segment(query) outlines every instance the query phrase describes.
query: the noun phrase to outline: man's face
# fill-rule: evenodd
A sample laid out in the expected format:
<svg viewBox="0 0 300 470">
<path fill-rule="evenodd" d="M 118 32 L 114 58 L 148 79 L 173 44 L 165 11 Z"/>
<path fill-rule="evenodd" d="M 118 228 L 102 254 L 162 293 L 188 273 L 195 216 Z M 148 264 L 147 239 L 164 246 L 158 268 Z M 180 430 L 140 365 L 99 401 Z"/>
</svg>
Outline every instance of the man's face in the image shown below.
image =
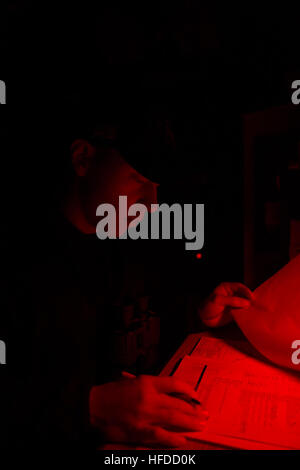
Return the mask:
<svg viewBox="0 0 300 470">
<path fill-rule="evenodd" d="M 117 150 L 111 149 L 105 156 L 99 158 L 96 154 L 90 167 L 85 176 L 81 180 L 81 194 L 82 208 L 89 223 L 96 227 L 100 219 L 96 215 L 96 210 L 99 205 L 105 203 L 111 204 L 116 208 L 117 222 L 117 234 L 122 235 L 119 232 L 119 196 L 127 196 L 127 206 L 137 203 L 144 204 L 150 212 L 151 204 L 157 204 L 157 185 L 143 176 L 127 163 Z M 128 223 L 131 221 L 128 216 Z"/>
</svg>

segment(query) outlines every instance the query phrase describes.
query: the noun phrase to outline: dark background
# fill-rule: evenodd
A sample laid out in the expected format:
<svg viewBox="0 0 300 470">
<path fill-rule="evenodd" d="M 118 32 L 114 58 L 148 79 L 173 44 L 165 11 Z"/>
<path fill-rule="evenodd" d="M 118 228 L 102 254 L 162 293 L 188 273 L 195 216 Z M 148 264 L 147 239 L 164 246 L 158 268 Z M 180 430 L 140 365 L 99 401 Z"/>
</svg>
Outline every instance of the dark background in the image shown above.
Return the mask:
<svg viewBox="0 0 300 470">
<path fill-rule="evenodd" d="M 167 201 L 206 203 L 206 238 L 202 260 L 197 260 L 192 252 L 182 254 L 184 261 L 169 249 L 169 269 L 189 270 L 188 283 L 194 283 L 197 289 L 199 278 L 207 290 L 223 280 L 243 280 L 243 149 L 242 114 L 291 103 L 291 81 L 300 79 L 299 8 L 286 6 L 254 7 L 244 2 L 237 6 L 217 6 L 213 1 L 206 7 L 196 0 L 173 2 L 140 2 L 139 8 L 127 2 L 110 2 L 109 7 L 88 5 L 66 10 L 58 3 L 8 2 L 9 23 L 4 21 L 0 36 L 1 58 L 1 79 L 6 80 L 8 105 L 2 113 L 2 133 L 6 136 L 2 162 L 1 194 L 5 239 L 5 255 L 8 259 L 14 250 L 26 250 L 29 237 L 43 221 L 46 206 L 51 205 L 52 195 L 59 183 L 61 168 L 59 149 L 56 145 L 57 128 L 63 124 L 61 109 L 68 111 L 68 98 L 77 106 L 84 101 L 86 94 L 117 98 L 126 96 L 127 101 L 157 102 L 167 110 L 177 143 L 178 156 L 169 173 L 169 179 L 161 188 L 161 199 Z"/>
</svg>

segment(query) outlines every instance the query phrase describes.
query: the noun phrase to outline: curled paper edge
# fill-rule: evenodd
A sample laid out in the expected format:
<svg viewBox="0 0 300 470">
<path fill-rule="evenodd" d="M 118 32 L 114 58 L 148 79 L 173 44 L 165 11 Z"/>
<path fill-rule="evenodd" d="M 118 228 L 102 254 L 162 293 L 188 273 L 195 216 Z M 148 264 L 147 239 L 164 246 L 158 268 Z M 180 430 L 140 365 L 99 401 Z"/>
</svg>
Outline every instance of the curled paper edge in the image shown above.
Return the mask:
<svg viewBox="0 0 300 470">
<path fill-rule="evenodd" d="M 295 364 L 292 359 L 293 354 L 295 350 L 292 347 L 293 342 L 300 339 L 300 254 L 274 275 L 257 288 L 254 292 L 254 300 L 252 304 L 249 308 L 232 310 L 232 315 L 239 327 L 250 342 L 260 353 L 272 362 L 283 367 L 293 369 L 300 372 L 300 364 Z"/>
</svg>

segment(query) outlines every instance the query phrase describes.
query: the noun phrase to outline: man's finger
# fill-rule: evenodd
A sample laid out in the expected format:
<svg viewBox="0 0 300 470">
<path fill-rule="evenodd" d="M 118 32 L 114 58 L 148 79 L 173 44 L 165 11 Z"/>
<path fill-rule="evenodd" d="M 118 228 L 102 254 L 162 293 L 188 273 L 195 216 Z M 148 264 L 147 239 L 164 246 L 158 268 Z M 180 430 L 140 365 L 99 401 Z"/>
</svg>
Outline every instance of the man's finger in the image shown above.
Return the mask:
<svg viewBox="0 0 300 470">
<path fill-rule="evenodd" d="M 186 441 L 185 437 L 177 433 L 168 431 L 162 428 L 158 427 L 152 427 L 145 433 L 147 434 L 146 439 L 146 443 L 150 445 L 157 445 L 174 448 L 183 447 L 183 449 L 186 445 Z"/>
<path fill-rule="evenodd" d="M 169 429 L 167 430 L 186 431 L 201 431 L 205 426 L 208 419 L 208 416 L 204 414 L 200 414 L 200 412 L 198 416 L 189 416 L 185 414 L 178 411 L 174 413 L 168 409 L 159 409 L 156 418 L 155 416 L 153 424 Z"/>
<path fill-rule="evenodd" d="M 234 283 L 234 284 L 233 288 L 235 296 L 237 294 L 250 300 L 253 300 L 254 296 L 253 293 L 248 287 L 241 283 Z"/>
<path fill-rule="evenodd" d="M 204 323 L 209 327 L 219 327 L 223 326 L 227 324 L 233 320 L 233 318 L 231 314 L 228 310 L 231 308 L 229 306 L 227 309 L 226 307 L 222 314 L 213 315 L 213 316 L 205 318 Z"/>
<path fill-rule="evenodd" d="M 219 295 L 215 295 L 214 300 L 215 304 L 221 305 L 225 307 L 242 308 L 248 308 L 251 304 L 250 300 L 241 297 L 231 296 Z"/>
<path fill-rule="evenodd" d="M 225 295 L 225 292 L 228 296 L 235 295 L 236 295 L 247 298 L 247 299 L 252 300 L 253 298 L 253 293 L 248 287 L 241 283 L 237 282 L 224 282 L 219 285 L 215 290 L 216 293 L 221 295 Z"/>
<path fill-rule="evenodd" d="M 208 414 L 205 408 L 201 405 L 194 405 L 183 400 L 169 395 L 162 394 L 159 400 L 159 406 L 162 408 L 167 408 L 171 410 L 179 412 L 193 417 L 201 415 L 208 417 Z"/>
<path fill-rule="evenodd" d="M 182 394 L 187 396 L 187 398 L 191 398 L 198 401 L 198 395 L 194 390 L 192 386 L 184 382 L 178 380 L 173 377 L 157 377 L 156 384 L 157 390 L 164 393 L 169 394 Z"/>
</svg>

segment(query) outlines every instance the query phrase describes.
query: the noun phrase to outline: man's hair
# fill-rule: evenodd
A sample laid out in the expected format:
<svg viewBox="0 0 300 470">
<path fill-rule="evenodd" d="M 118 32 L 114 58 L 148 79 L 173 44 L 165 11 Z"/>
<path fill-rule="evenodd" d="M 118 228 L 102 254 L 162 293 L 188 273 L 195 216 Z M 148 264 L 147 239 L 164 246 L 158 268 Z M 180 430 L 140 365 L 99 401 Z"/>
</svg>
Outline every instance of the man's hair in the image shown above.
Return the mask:
<svg viewBox="0 0 300 470">
<path fill-rule="evenodd" d="M 100 149 L 114 148 L 138 171 L 148 178 L 155 181 L 159 180 L 164 172 L 171 163 L 175 150 L 175 142 L 166 110 L 159 106 L 154 106 L 142 100 L 138 103 L 122 100 L 99 100 L 92 103 L 79 103 L 77 107 L 72 106 L 67 109 L 67 113 L 63 120 L 62 127 L 60 131 L 64 158 L 68 160 L 67 168 L 70 174 L 71 169 L 70 148 L 72 143 L 77 139 L 85 139 Z"/>
</svg>

